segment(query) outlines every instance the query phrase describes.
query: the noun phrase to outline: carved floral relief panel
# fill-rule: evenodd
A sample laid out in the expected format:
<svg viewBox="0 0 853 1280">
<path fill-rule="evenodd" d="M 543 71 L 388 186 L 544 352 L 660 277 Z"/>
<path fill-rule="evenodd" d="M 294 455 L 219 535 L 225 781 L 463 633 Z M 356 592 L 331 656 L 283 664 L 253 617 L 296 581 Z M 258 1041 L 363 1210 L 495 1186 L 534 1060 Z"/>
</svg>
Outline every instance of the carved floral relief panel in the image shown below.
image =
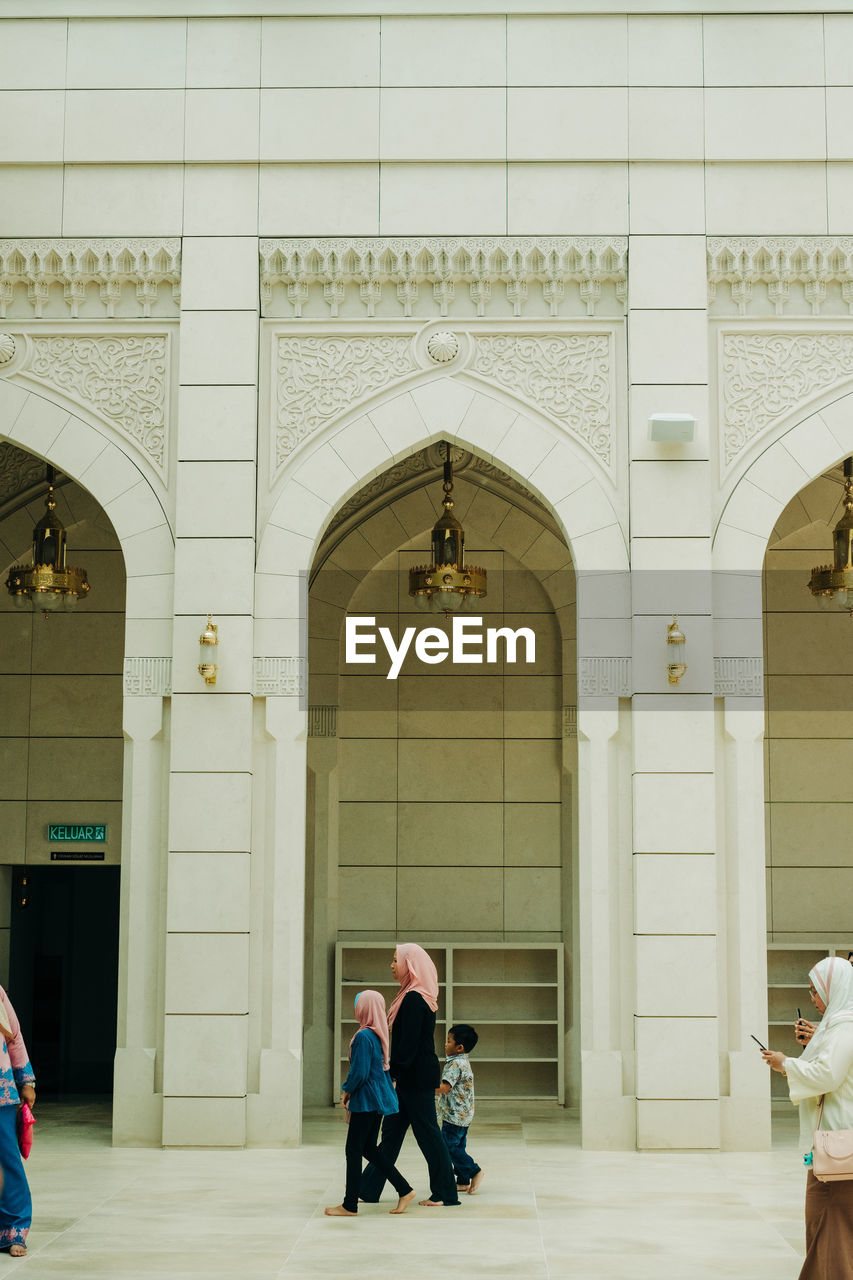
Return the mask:
<svg viewBox="0 0 853 1280">
<path fill-rule="evenodd" d="M 418 367 L 413 354 L 410 336 L 382 335 L 362 336 L 351 334 L 343 337 L 278 336 L 276 344 L 276 405 L 275 471 L 280 469 L 301 442 L 324 425 L 384 387 L 414 372 Z"/>
<path fill-rule="evenodd" d="M 168 425 L 171 390 L 171 336 L 168 330 L 119 326 L 108 332 L 91 332 L 92 326 L 76 325 L 58 331 L 43 327 L 24 331 L 0 333 L 0 377 L 7 377 L 25 386 L 39 386 L 58 393 L 67 401 L 88 411 L 116 432 L 152 469 L 163 482 L 168 478 Z"/>
<path fill-rule="evenodd" d="M 500 335 L 475 337 L 472 371 L 489 378 L 560 422 L 568 432 L 584 442 L 606 466 L 610 467 L 612 450 L 612 335 L 608 333 L 564 335 Z"/>
<path fill-rule="evenodd" d="M 802 406 L 805 417 L 807 404 L 822 394 L 853 379 L 853 329 L 852 325 L 847 331 L 722 331 L 719 337 L 718 370 L 721 435 L 721 471 L 724 475 L 732 471 L 751 444 Z"/>
<path fill-rule="evenodd" d="M 317 431 L 363 406 L 369 407 L 379 392 L 421 384 L 427 375 L 453 374 L 505 390 L 523 405 L 550 418 L 585 447 L 605 470 L 612 471 L 615 388 L 615 326 L 565 328 L 508 333 L 489 323 L 482 328 L 438 330 L 432 327 L 366 332 L 361 327 L 324 325 L 322 334 L 293 325 L 272 327 L 271 404 L 274 416 L 274 437 L 271 448 L 270 477 L 272 484 L 297 448 Z"/>
</svg>

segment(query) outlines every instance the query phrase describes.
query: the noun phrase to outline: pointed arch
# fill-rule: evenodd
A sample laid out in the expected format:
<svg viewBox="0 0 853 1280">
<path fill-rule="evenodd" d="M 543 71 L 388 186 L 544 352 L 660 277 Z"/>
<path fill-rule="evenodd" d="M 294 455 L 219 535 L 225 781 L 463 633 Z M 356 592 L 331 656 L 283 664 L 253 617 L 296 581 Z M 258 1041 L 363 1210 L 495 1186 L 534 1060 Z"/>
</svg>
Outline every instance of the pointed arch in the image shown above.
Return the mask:
<svg viewBox="0 0 853 1280">
<path fill-rule="evenodd" d="M 553 513 L 569 546 L 577 571 L 626 571 L 628 562 L 625 536 L 613 501 L 584 447 L 548 418 L 479 384 L 447 376 L 389 394 L 360 416 L 333 423 L 304 443 L 295 453 L 283 475 L 265 527 L 261 530 L 257 565 L 259 577 L 281 575 L 282 566 L 289 566 L 288 574 L 308 569 L 330 518 L 363 485 L 395 461 L 443 438 L 488 458 L 533 491 Z M 275 591 L 271 582 L 260 588 Z"/>
<path fill-rule="evenodd" d="M 761 572 L 764 556 L 773 527 L 786 506 L 807 483 L 853 452 L 853 387 L 815 411 L 804 407 L 785 431 L 774 439 L 743 473 L 728 497 L 715 530 L 713 546 L 713 567 L 719 571 Z"/>
<path fill-rule="evenodd" d="M 167 515 L 152 485 L 130 456 L 91 423 L 43 393 L 29 390 L 8 380 L 0 379 L 0 436 L 57 467 L 91 493 L 106 513 L 117 535 L 123 555 L 127 579 L 126 628 L 126 649 L 142 655 L 150 645 L 151 628 L 141 628 L 136 623 L 172 619 L 174 556 L 174 539 Z M 156 644 L 151 656 L 162 656 Z"/>
</svg>

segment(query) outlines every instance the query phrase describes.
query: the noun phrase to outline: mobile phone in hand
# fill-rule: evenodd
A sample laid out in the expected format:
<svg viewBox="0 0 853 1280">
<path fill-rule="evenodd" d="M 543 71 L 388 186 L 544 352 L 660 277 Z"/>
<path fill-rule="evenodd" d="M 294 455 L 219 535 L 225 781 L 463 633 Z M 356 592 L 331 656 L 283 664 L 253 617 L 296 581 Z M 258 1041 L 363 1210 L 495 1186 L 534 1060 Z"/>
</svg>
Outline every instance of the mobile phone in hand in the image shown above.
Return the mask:
<svg viewBox="0 0 853 1280">
<path fill-rule="evenodd" d="M 766 1048 L 754 1035 L 750 1035 L 750 1038 L 752 1038 L 761 1050 L 767 1052 Z"/>
</svg>

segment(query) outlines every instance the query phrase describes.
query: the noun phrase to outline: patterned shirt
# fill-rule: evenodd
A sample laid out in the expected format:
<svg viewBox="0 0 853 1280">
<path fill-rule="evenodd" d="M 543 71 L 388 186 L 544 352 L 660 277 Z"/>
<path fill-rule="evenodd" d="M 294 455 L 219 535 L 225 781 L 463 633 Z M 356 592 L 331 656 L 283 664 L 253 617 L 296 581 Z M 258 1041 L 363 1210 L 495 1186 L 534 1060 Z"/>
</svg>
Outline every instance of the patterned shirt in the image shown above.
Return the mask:
<svg viewBox="0 0 853 1280">
<path fill-rule="evenodd" d="M 463 1053 L 447 1057 L 442 1074 L 442 1082 L 451 1085 L 450 1092 L 437 1095 L 438 1115 L 441 1120 L 462 1127 L 469 1127 L 474 1117 L 474 1090 L 473 1073 L 467 1055 Z"/>
</svg>

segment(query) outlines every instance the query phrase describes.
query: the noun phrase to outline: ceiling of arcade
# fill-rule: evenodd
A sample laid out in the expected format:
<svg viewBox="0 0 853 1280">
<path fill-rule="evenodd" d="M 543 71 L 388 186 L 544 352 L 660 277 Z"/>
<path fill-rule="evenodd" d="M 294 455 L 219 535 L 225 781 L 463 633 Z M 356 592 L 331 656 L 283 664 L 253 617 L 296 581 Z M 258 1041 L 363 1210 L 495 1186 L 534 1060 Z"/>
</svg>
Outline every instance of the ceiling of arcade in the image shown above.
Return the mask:
<svg viewBox="0 0 853 1280">
<path fill-rule="evenodd" d="M 0 442 L 0 519 L 39 495 L 43 491 L 45 483 L 45 461 L 9 442 Z"/>
<path fill-rule="evenodd" d="M 843 489 L 844 479 L 841 464 L 810 481 L 789 503 L 777 521 L 768 542 L 768 550 L 782 550 L 789 547 L 824 549 L 826 559 L 831 559 L 832 531 L 843 510 Z"/>
</svg>

